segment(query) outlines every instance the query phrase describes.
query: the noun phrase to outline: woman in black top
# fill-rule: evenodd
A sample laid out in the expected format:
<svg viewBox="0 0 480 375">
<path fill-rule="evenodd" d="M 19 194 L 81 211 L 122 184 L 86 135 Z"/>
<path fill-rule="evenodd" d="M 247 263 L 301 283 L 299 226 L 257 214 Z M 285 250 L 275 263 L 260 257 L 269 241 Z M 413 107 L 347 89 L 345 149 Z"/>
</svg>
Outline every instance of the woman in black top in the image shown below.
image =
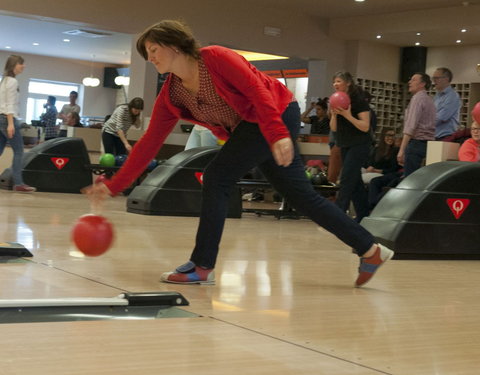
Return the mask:
<svg viewBox="0 0 480 375">
<path fill-rule="evenodd" d="M 340 187 L 336 202 L 339 207 L 345 212 L 349 209 L 350 201 L 352 201 L 356 212 L 356 219 L 359 223 L 363 217 L 368 216 L 368 199 L 367 192 L 363 183 L 361 175 L 361 169 L 367 162 L 369 157 L 372 140 L 370 133 L 370 108 L 360 88 L 356 86 L 350 73 L 346 72 L 337 72 L 333 78 L 333 86 L 336 91 L 341 91 L 345 92 L 350 96 L 351 104 L 348 109 L 336 108 L 331 108 L 331 114 L 330 127 L 332 131 L 336 131 L 337 139 L 337 144 L 341 149 L 343 165 L 340 181 Z"/>
</svg>

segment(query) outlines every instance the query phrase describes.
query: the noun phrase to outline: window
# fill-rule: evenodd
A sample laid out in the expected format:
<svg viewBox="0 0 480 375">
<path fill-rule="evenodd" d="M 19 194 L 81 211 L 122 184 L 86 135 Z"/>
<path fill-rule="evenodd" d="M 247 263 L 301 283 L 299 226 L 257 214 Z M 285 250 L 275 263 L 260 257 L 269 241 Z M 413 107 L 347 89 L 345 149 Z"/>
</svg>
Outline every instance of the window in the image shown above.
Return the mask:
<svg viewBox="0 0 480 375">
<path fill-rule="evenodd" d="M 28 90 L 27 108 L 25 121 L 30 124 L 32 120 L 38 120 L 44 111 L 44 104 L 46 103 L 48 95 L 55 96 L 57 100 L 55 105 L 58 111 L 60 111 L 64 104 L 69 104 L 69 95 L 71 91 L 75 91 L 79 92 L 80 88 L 80 85 L 76 84 L 60 82 L 35 80 L 31 79 L 29 83 Z"/>
</svg>

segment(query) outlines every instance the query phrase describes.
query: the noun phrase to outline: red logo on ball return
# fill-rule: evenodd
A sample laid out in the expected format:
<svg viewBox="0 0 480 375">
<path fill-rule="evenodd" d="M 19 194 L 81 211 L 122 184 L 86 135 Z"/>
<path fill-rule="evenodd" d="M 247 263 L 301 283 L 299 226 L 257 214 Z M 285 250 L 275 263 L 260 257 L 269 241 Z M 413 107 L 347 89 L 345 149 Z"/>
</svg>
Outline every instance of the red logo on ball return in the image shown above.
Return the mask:
<svg viewBox="0 0 480 375">
<path fill-rule="evenodd" d="M 470 199 L 449 198 L 448 200 L 447 198 L 447 203 L 450 209 L 454 215 L 456 219 L 459 219 L 462 215 L 469 205 L 470 201 Z"/>
<path fill-rule="evenodd" d="M 200 184 L 203 185 L 203 172 L 195 172 L 195 176 Z"/>
<path fill-rule="evenodd" d="M 69 162 L 69 158 L 52 157 L 51 160 L 58 170 L 60 170 L 65 167 L 65 165 Z"/>
</svg>

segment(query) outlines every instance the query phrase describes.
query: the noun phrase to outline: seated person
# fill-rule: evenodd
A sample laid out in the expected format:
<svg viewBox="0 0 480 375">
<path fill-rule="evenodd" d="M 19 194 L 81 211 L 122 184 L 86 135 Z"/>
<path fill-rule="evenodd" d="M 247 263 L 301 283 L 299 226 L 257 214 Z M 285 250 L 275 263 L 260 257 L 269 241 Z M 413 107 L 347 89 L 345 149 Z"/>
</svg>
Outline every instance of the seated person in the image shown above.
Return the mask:
<svg viewBox="0 0 480 375">
<path fill-rule="evenodd" d="M 398 171 L 400 167 L 397 161 L 398 147 L 395 146 L 395 133 L 393 129 L 389 128 L 384 128 L 381 135 L 378 145 L 373 150 L 369 162 L 369 164 L 366 168 L 362 169 L 362 179 L 365 184 L 368 184 L 373 178 Z"/>
<path fill-rule="evenodd" d="M 319 99 L 316 103 L 314 101 L 301 115 L 301 121 L 307 124 L 311 124 L 311 128 L 310 133 L 320 135 L 328 135 L 330 131 L 330 126 L 329 124 L 330 120 L 328 116 L 328 98 L 323 99 Z M 309 114 L 315 107 L 316 115 L 312 116 L 308 116 Z"/>
<path fill-rule="evenodd" d="M 76 127 L 83 127 L 83 124 L 80 123 L 80 117 L 78 113 L 76 112 L 71 112 L 66 115 L 66 124 L 67 126 Z"/>
<path fill-rule="evenodd" d="M 480 125 L 474 121 L 470 127 L 472 137 L 466 140 L 459 149 L 458 153 L 458 157 L 460 161 L 478 162 L 480 161 Z"/>
</svg>

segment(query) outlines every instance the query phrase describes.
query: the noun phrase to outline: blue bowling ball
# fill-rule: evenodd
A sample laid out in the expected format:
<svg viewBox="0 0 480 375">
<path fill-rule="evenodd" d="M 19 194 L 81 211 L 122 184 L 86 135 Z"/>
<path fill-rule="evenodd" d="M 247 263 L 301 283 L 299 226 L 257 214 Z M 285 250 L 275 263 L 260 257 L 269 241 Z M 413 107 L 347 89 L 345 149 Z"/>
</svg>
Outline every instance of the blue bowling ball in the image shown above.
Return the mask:
<svg viewBox="0 0 480 375">
<path fill-rule="evenodd" d="M 154 159 L 148 164 L 147 168 L 149 172 L 150 171 L 151 171 L 157 167 L 158 163 L 158 161 Z"/>
<path fill-rule="evenodd" d="M 115 158 L 115 166 L 122 166 L 126 160 L 127 159 L 127 155 L 116 155 Z"/>
</svg>

